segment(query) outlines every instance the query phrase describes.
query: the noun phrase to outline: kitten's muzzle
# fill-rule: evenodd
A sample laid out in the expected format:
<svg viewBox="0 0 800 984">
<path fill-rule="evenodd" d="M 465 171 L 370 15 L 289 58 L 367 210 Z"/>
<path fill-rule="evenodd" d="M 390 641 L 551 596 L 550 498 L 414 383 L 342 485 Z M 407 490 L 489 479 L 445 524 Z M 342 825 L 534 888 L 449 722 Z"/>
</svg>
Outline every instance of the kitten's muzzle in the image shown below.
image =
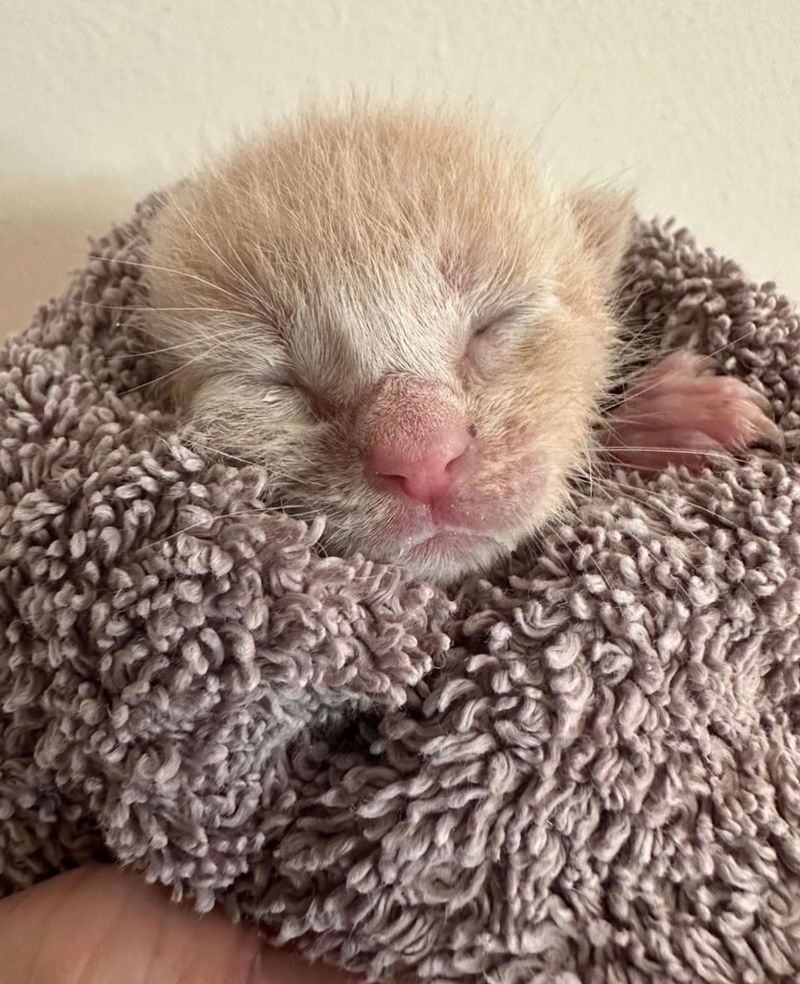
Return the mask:
<svg viewBox="0 0 800 984">
<path fill-rule="evenodd" d="M 465 426 L 454 422 L 427 433 L 422 441 L 409 442 L 389 439 L 375 442 L 366 455 L 365 472 L 368 481 L 377 488 L 391 495 L 427 505 L 434 506 L 448 497 L 456 483 L 468 480 L 474 468 L 476 455 L 473 440 Z"/>
<path fill-rule="evenodd" d="M 463 411 L 454 392 L 442 382 L 406 373 L 392 373 L 385 376 L 364 401 L 358 414 L 356 436 L 363 458 L 365 479 L 374 487 L 404 502 L 419 503 L 432 507 L 451 496 L 456 486 L 463 486 L 475 469 L 477 450 Z"/>
</svg>

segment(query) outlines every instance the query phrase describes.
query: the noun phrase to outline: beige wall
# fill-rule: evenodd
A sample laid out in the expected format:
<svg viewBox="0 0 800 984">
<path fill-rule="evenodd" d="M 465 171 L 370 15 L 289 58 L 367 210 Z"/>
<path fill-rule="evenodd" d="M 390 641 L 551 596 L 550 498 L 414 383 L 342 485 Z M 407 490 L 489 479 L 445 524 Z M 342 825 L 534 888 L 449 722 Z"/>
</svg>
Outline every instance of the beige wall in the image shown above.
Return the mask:
<svg viewBox="0 0 800 984">
<path fill-rule="evenodd" d="M 177 175 L 203 152 L 218 146 L 231 130 L 292 109 L 299 97 L 347 90 L 469 98 L 531 134 L 539 131 L 548 160 L 565 181 L 609 177 L 636 184 L 644 213 L 676 214 L 706 242 L 744 262 L 756 277 L 776 279 L 793 296 L 800 297 L 800 0 L 238 0 L 0 0 L 0 331 L 22 327 L 35 304 L 61 288 L 66 271 L 82 259 L 86 234 L 124 216 L 137 196 Z"/>
</svg>

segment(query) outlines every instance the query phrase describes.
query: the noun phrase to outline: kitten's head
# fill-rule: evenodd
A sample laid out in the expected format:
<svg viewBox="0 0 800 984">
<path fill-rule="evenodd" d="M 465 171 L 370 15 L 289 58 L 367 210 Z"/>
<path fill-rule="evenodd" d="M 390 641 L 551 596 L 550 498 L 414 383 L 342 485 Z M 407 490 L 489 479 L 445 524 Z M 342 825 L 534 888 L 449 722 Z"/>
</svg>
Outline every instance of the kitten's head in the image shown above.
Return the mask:
<svg viewBox="0 0 800 984">
<path fill-rule="evenodd" d="M 181 187 L 166 204 L 154 230 L 148 275 L 152 309 L 147 322 L 199 445 L 264 465 L 275 502 L 328 515 L 328 549 L 402 563 L 424 577 L 447 581 L 489 564 L 539 527 L 563 502 L 570 473 L 586 452 L 595 405 L 606 384 L 615 329 L 606 304 L 630 224 L 629 200 L 601 191 L 565 196 L 548 187 L 524 153 L 468 121 L 444 114 L 352 111 L 330 116 L 309 115 L 244 146 L 219 166 Z"/>
</svg>

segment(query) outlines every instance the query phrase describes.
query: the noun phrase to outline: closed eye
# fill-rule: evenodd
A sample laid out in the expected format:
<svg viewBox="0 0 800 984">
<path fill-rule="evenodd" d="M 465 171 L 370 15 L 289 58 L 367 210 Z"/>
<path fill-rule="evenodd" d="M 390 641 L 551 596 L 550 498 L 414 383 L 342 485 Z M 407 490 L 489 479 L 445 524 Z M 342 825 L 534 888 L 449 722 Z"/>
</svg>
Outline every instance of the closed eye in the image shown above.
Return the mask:
<svg viewBox="0 0 800 984">
<path fill-rule="evenodd" d="M 292 383 L 288 382 L 273 383 L 269 384 L 265 389 L 262 401 L 268 404 L 275 404 L 285 399 L 296 392 L 296 388 Z"/>
<path fill-rule="evenodd" d="M 498 329 L 507 327 L 511 328 L 523 326 L 530 319 L 525 317 L 525 310 L 514 308 L 477 319 L 471 333 L 471 338 L 481 338 Z"/>
<path fill-rule="evenodd" d="M 332 416 L 336 409 L 335 404 L 327 397 L 311 390 L 297 380 L 287 380 L 268 384 L 264 390 L 262 397 L 262 402 L 272 407 L 294 413 L 304 413 L 309 414 L 318 420 L 323 420 Z"/>
<path fill-rule="evenodd" d="M 472 330 L 471 335 L 472 338 L 478 338 L 485 335 L 494 327 L 495 327 L 500 319 L 493 319 L 480 323 Z"/>
<path fill-rule="evenodd" d="M 547 292 L 524 303 L 510 307 L 488 315 L 482 315 L 475 319 L 470 337 L 473 339 L 482 337 L 497 329 L 506 328 L 515 329 L 530 326 L 549 312 L 556 304 L 555 296 L 551 293 Z"/>
<path fill-rule="evenodd" d="M 272 351 L 264 356 L 260 365 L 251 367 L 257 372 L 259 382 L 266 390 L 265 400 L 269 399 L 269 395 L 274 389 L 276 397 L 299 388 L 299 381 L 292 363 L 283 352 Z"/>
</svg>

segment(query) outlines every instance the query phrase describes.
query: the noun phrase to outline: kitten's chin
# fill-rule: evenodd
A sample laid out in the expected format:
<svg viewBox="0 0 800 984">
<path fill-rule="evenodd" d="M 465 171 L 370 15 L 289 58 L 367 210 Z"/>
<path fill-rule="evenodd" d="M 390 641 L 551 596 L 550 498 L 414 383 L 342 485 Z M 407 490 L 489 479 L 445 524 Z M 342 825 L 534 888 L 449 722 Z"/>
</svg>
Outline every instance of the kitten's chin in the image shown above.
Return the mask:
<svg viewBox="0 0 800 984">
<path fill-rule="evenodd" d="M 366 535 L 349 534 L 342 523 L 326 545 L 331 553 L 351 554 L 357 552 L 376 562 L 403 567 L 417 578 L 445 586 L 450 586 L 471 575 L 481 575 L 501 566 L 511 555 L 522 540 L 541 527 L 555 512 L 562 498 L 561 484 L 552 477 L 550 481 L 531 482 L 526 499 L 509 496 L 492 500 L 485 495 L 471 499 L 465 497 L 431 507 L 423 504 L 391 500 L 384 504 L 389 506 Z M 524 526 L 519 523 L 522 516 L 525 520 Z"/>
<path fill-rule="evenodd" d="M 418 578 L 444 585 L 449 585 L 468 575 L 486 571 L 511 553 L 515 544 L 489 535 L 456 529 L 440 529 L 396 548 L 380 551 L 381 556 L 373 555 L 375 559 L 403 566 Z"/>
</svg>

